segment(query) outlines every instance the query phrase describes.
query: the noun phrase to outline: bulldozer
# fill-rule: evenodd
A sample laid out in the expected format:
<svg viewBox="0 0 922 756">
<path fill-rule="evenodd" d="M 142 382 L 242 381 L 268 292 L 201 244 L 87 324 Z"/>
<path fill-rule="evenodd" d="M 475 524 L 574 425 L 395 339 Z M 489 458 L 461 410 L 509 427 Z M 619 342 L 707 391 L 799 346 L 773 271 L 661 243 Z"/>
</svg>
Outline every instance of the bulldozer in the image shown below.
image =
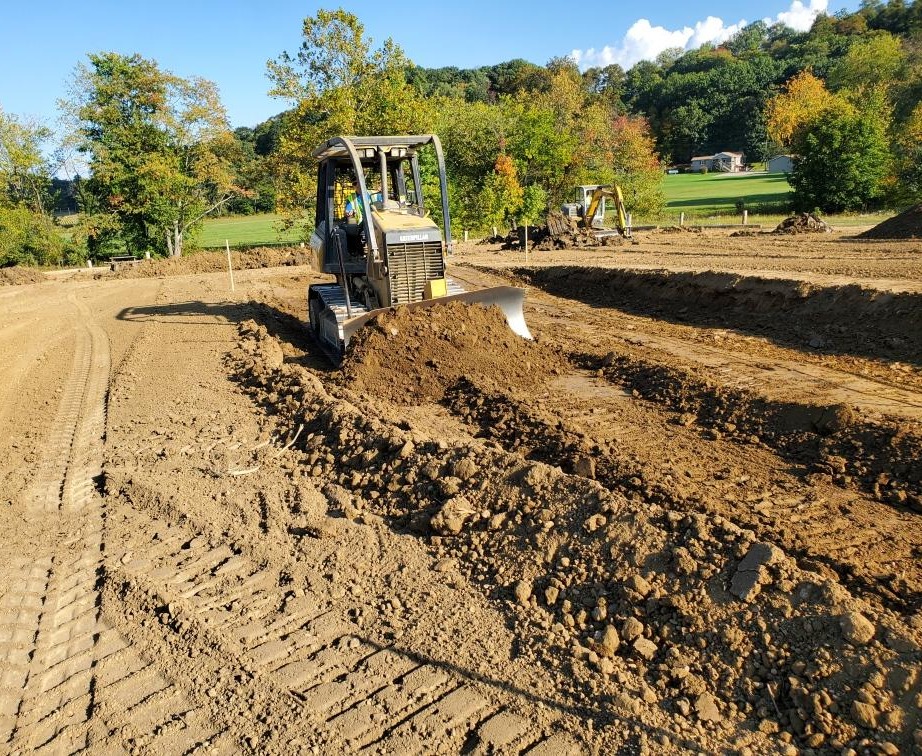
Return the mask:
<svg viewBox="0 0 922 756">
<path fill-rule="evenodd" d="M 308 290 L 309 327 L 321 347 L 336 363 L 342 360 L 352 335 L 374 317 L 395 307 L 419 308 L 455 301 L 500 307 L 510 328 L 521 337 L 532 339 L 523 312 L 525 289 L 505 285 L 468 292 L 446 275 L 446 258 L 452 247 L 446 172 L 442 145 L 435 134 L 399 136 L 338 136 L 320 144 L 312 154 L 317 163 L 316 223 L 310 241 L 317 269 L 336 277 L 335 283 L 311 285 Z M 421 150 L 430 148 L 435 155 L 444 232 L 429 214 L 424 196 L 419 160 Z M 370 192 L 369 181 L 379 184 Z"/>
<path fill-rule="evenodd" d="M 627 222 L 627 218 L 622 191 L 618 185 L 581 185 L 575 188 L 578 194 L 574 202 L 564 204 L 561 209 L 566 217 L 575 218 L 580 227 L 591 230 L 596 237 L 600 239 L 610 236 L 619 235 L 625 238 L 631 238 L 632 234 Z M 604 222 L 607 206 L 605 202 L 610 199 L 615 204 L 615 229 L 605 228 Z"/>
</svg>

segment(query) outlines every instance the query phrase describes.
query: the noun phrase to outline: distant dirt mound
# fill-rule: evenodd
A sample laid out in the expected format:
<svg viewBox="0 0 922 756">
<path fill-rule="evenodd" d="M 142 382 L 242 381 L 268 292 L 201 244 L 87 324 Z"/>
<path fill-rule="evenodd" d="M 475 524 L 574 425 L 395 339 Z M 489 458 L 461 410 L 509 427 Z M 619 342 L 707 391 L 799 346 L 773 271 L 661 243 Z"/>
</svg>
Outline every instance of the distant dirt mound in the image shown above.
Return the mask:
<svg viewBox="0 0 922 756">
<path fill-rule="evenodd" d="M 110 276 L 117 278 L 142 278 L 199 273 L 216 272 L 227 269 L 227 257 L 224 251 L 218 252 L 199 252 L 176 258 L 156 259 L 146 260 L 134 266 L 121 268 Z M 240 251 L 232 252 L 232 263 L 235 269 L 250 269 L 309 264 L 313 256 L 301 247 L 258 247 Z"/>
<path fill-rule="evenodd" d="M 18 285 L 45 281 L 46 277 L 41 271 L 18 266 L 8 268 L 0 268 L 0 286 L 7 285 Z"/>
<path fill-rule="evenodd" d="M 833 230 L 825 221 L 810 213 L 802 213 L 784 219 L 775 229 L 772 233 L 777 234 L 829 233 Z"/>
<path fill-rule="evenodd" d="M 413 403 L 422 400 L 441 401 L 447 389 L 465 375 L 507 387 L 525 388 L 541 384 L 552 373 L 560 370 L 561 359 L 545 348 L 518 336 L 509 329 L 499 308 L 453 302 L 448 304 L 413 310 L 398 308 L 371 321 L 353 337 L 342 370 L 342 381 L 353 390 L 384 398 L 397 403 Z"/>
<path fill-rule="evenodd" d="M 859 235 L 859 238 L 874 239 L 913 239 L 922 238 L 922 202 L 912 207 L 900 214 L 881 223 L 869 230 Z"/>
</svg>

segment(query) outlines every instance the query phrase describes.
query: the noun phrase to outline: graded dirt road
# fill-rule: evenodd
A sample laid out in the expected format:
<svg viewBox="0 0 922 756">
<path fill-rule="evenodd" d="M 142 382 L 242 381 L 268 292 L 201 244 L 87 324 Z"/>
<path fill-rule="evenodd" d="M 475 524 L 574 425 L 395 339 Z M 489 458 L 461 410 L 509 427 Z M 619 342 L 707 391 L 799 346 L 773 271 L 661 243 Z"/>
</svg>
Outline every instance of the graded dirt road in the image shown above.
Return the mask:
<svg viewBox="0 0 922 756">
<path fill-rule="evenodd" d="M 912 753 L 920 747 L 922 607 L 922 363 L 921 250 L 911 244 L 680 236 L 646 236 L 631 247 L 530 254 L 469 244 L 452 257 L 452 274 L 472 286 L 509 278 L 529 286 L 526 315 L 537 342 L 519 342 L 486 310 L 398 314 L 366 328 L 341 370 L 325 362 L 303 329 L 304 290 L 318 276 L 298 265 L 238 271 L 236 293 L 205 259 L 131 271 L 131 278 L 85 275 L 0 289 L 0 378 L 7 389 L 0 410 L 0 557 L 0 750 L 7 752 L 241 752 L 534 753 Z M 267 253 L 250 264 L 279 262 Z"/>
</svg>

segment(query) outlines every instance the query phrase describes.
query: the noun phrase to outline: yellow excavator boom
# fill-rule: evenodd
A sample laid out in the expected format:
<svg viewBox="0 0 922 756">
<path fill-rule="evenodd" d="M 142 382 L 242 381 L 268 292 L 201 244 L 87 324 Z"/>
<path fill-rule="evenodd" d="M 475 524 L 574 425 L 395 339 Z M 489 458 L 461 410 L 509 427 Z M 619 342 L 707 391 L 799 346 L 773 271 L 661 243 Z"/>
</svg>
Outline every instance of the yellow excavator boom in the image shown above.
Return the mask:
<svg viewBox="0 0 922 756">
<path fill-rule="evenodd" d="M 582 224 L 587 228 L 591 228 L 593 219 L 603 198 L 611 199 L 616 204 L 616 228 L 624 237 L 630 237 L 630 232 L 627 225 L 627 217 L 622 192 L 619 186 L 601 186 L 594 190 L 582 218 Z"/>
</svg>

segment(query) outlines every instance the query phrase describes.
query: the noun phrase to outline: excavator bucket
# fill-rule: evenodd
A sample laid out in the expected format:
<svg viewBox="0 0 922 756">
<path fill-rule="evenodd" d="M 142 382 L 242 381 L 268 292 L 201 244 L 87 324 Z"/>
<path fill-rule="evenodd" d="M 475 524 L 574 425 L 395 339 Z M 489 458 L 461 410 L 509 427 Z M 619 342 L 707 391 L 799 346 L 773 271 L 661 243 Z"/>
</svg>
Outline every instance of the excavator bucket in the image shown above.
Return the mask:
<svg viewBox="0 0 922 756">
<path fill-rule="evenodd" d="M 521 337 L 531 340 L 533 338 L 526 324 L 523 309 L 525 294 L 525 289 L 511 286 L 499 286 L 424 300 L 398 306 L 410 310 L 446 304 L 455 301 L 477 304 L 487 307 L 495 305 L 502 311 L 511 330 Z M 380 308 L 366 312 L 347 320 L 342 324 L 343 342 L 344 348 L 349 342 L 351 336 L 371 319 L 382 313 L 388 312 L 393 308 Z"/>
</svg>

